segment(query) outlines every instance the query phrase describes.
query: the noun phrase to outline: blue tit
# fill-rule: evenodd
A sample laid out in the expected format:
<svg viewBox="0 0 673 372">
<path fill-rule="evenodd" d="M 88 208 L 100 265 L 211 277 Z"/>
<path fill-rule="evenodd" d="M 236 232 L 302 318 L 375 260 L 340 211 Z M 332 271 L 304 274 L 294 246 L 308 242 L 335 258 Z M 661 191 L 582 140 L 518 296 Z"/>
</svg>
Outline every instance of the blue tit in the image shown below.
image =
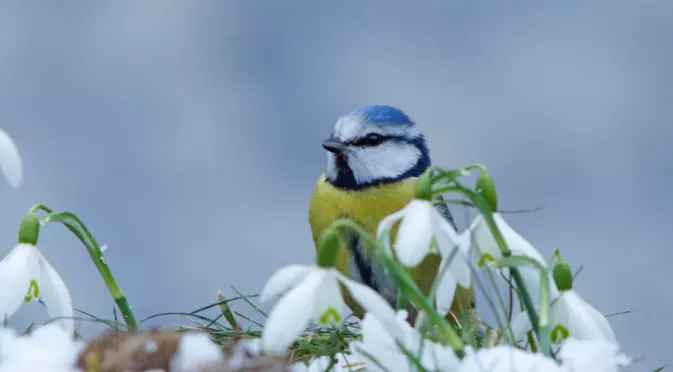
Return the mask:
<svg viewBox="0 0 673 372">
<path fill-rule="evenodd" d="M 410 117 L 397 108 L 383 105 L 374 105 L 359 109 L 339 118 L 336 123 L 332 135 L 321 145 L 327 152 L 327 169 L 319 178 L 310 200 L 309 219 L 316 248 L 320 233 L 337 219 L 348 218 L 359 224 L 370 234 L 375 235 L 380 221 L 385 217 L 405 207 L 414 197 L 416 180 L 432 164 L 425 138 Z M 396 303 L 397 291 L 395 283 L 373 258 L 371 248 L 361 242 L 356 235 L 343 231 L 342 244 L 336 263 L 336 268 L 345 275 L 374 289 L 394 307 Z M 438 254 L 430 254 L 415 268 L 411 269 L 411 275 L 420 289 L 427 295 L 437 274 L 441 258 Z M 474 289 L 459 287 L 447 319 L 453 323 L 464 318 L 460 310 L 474 311 Z M 344 299 L 356 316 L 362 318 L 364 312 L 342 287 Z M 447 205 L 442 201 L 437 208 L 455 228 L 455 224 Z M 398 224 L 391 231 L 391 241 L 394 245 Z M 414 320 L 415 310 L 409 307 L 410 320 Z"/>
</svg>

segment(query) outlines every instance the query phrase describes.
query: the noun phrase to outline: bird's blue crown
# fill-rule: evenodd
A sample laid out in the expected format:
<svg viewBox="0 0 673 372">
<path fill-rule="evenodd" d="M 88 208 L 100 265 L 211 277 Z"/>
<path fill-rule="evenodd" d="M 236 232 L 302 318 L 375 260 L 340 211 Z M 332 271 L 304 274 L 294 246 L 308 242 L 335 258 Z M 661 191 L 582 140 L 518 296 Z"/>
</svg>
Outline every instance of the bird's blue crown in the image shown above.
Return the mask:
<svg viewBox="0 0 673 372">
<path fill-rule="evenodd" d="M 351 115 L 360 115 L 365 122 L 376 125 L 409 126 L 414 126 L 415 124 L 404 112 L 394 107 L 386 105 L 371 105 L 356 110 L 351 113 Z"/>
</svg>

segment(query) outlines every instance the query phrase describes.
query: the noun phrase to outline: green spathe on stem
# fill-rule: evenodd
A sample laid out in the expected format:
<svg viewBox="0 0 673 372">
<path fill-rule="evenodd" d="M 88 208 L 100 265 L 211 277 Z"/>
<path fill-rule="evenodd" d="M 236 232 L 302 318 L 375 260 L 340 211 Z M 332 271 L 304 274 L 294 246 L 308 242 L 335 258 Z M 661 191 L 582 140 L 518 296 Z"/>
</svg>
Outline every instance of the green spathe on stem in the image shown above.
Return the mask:
<svg viewBox="0 0 673 372">
<path fill-rule="evenodd" d="M 56 212 L 44 205 L 38 204 L 31 208 L 30 213 L 40 210 L 44 211 L 49 214 L 42 220 L 45 222 L 59 222 L 66 226 L 81 242 L 87 250 L 92 260 L 120 311 L 129 330 L 133 331 L 137 330 L 137 322 L 129 304 L 127 299 L 117 284 L 104 258 L 101 250 L 99 244 L 80 219 L 75 215 L 69 212 Z"/>
<path fill-rule="evenodd" d="M 432 176 L 433 170 L 428 168 L 418 179 L 416 185 L 416 189 L 414 198 L 416 199 L 429 201 L 432 200 Z"/>
<path fill-rule="evenodd" d="M 28 244 L 36 247 L 38 239 L 40 229 L 40 225 L 39 218 L 35 214 L 31 212 L 26 215 L 22 220 L 20 224 L 19 231 L 19 239 L 18 237 L 19 244 Z"/>
<path fill-rule="evenodd" d="M 486 201 L 492 212 L 497 212 L 498 208 L 498 204 L 496 188 L 493 180 L 488 173 L 487 174 L 484 169 L 480 174 L 476 183 L 476 192 L 483 197 Z"/>
<path fill-rule="evenodd" d="M 557 261 L 554 265 L 552 275 L 558 290 L 562 292 L 572 290 L 573 286 L 573 275 L 572 270 L 570 266 L 566 261 L 561 258 L 557 251 Z"/>
<path fill-rule="evenodd" d="M 332 228 L 326 228 L 321 234 L 318 240 L 318 245 L 317 266 L 324 268 L 330 268 L 334 267 L 338 252 L 340 243 L 340 237 L 338 232 Z"/>
</svg>

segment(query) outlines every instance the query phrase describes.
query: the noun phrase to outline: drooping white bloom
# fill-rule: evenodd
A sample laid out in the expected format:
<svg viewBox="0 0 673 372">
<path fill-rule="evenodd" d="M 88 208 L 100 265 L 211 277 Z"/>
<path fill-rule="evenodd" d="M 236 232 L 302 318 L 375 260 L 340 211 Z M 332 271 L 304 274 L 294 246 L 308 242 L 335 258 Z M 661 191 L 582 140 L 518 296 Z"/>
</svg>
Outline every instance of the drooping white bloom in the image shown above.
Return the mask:
<svg viewBox="0 0 673 372">
<path fill-rule="evenodd" d="M 403 332 L 401 337 L 396 337 L 388 332 L 388 328 L 371 313 L 365 314 L 362 324 L 362 342 L 353 342 L 349 345 L 353 355 L 367 365 L 367 371 L 414 371 L 413 365 L 404 353 L 399 348 L 399 344 L 415 356 L 421 350 L 420 359 L 421 363 L 427 370 L 452 371 L 457 368 L 459 361 L 452 349 L 421 338 L 417 330 L 410 326 L 406 319 L 408 313 L 404 310 L 400 310 L 397 314 L 397 320 Z"/>
<path fill-rule="evenodd" d="M 484 371 L 495 372 L 519 372 L 524 371 L 557 372 L 569 372 L 561 366 L 560 366 L 552 359 L 538 353 L 530 353 L 508 345 L 501 345 L 493 347 L 481 349 L 476 352 L 467 352 L 465 357 L 461 362 L 457 372 L 480 372 Z"/>
<path fill-rule="evenodd" d="M 17 147 L 13 140 L 4 130 L 0 129 L 0 170 L 4 175 L 8 183 L 14 188 L 18 188 L 21 186 L 23 178 L 23 171 L 22 160 Z"/>
<path fill-rule="evenodd" d="M 581 341 L 590 340 L 602 340 L 612 344 L 617 345 L 617 341 L 613 330 L 606 318 L 598 311 L 585 301 L 573 290 L 569 290 L 561 293 L 559 297 L 550 305 L 549 320 L 551 328 L 554 329 L 557 325 L 561 325 L 568 330 L 570 337 Z M 518 340 L 522 339 L 525 333 L 531 330 L 532 327 L 528 316 L 526 312 L 522 312 L 513 319 L 511 327 L 514 337 Z"/>
<path fill-rule="evenodd" d="M 75 367 L 76 358 L 86 344 L 80 340 L 73 340 L 72 333 L 68 332 L 62 327 L 53 323 L 51 323 L 34 329 L 30 334 L 23 336 L 18 336 L 12 329 L 0 328 L 0 371 L 7 372 L 42 371 L 65 372 L 76 372 L 80 370 Z"/>
<path fill-rule="evenodd" d="M 476 352 L 467 351 L 467 356 L 462 360 L 458 372 L 518 372 L 522 371 L 567 372 L 618 372 L 620 367 L 629 365 L 632 360 L 619 351 L 616 345 L 603 341 L 580 341 L 571 338 L 565 341 L 561 350 L 558 355 L 561 363 L 559 365 L 554 359 L 546 357 L 542 354 L 525 351 L 509 345 L 500 345 L 495 347 L 481 349 Z"/>
<path fill-rule="evenodd" d="M 28 244 L 18 244 L 0 263 L 0 319 L 10 318 L 20 307 L 23 302 L 40 298 L 43 302 L 51 318 L 60 318 L 56 322 L 62 325 L 68 332 L 72 333 L 74 329 L 73 311 L 70 293 L 60 276 L 35 246 Z"/>
<path fill-rule="evenodd" d="M 450 309 L 458 285 L 468 288 L 471 283 L 471 273 L 467 258 L 470 246 L 470 233 L 458 234 L 446 219 L 439 212 L 429 200 L 414 199 L 401 210 L 388 216 L 382 220 L 377 229 L 377 239 L 385 233 L 384 247 L 390 250 L 389 235 L 389 230 L 397 221 L 401 220 L 395 243 L 395 254 L 400 263 L 408 267 L 417 267 L 429 253 L 439 253 L 442 258 L 440 269 L 448 266 L 439 280 L 436 295 L 436 306 L 441 315 L 445 315 Z M 432 243 L 434 239 L 436 243 L 436 251 Z"/>
<path fill-rule="evenodd" d="M 574 338 L 569 338 L 564 343 L 558 355 L 564 367 L 570 371 L 586 371 L 609 372 L 618 372 L 618 368 L 630 365 L 632 359 L 620 351 L 618 346 L 612 343 L 599 340 L 587 340 L 581 341 Z"/>
<path fill-rule="evenodd" d="M 394 311 L 378 293 L 369 287 L 356 282 L 344 276 L 333 268 L 324 268 L 316 266 L 290 265 L 280 269 L 270 277 L 261 293 L 260 301 L 266 301 L 272 297 L 285 293 L 270 312 L 264 327 L 262 337 L 262 348 L 264 352 L 273 354 L 282 355 L 286 354 L 289 347 L 301 334 L 312 319 L 321 325 L 339 324 L 344 318 L 346 305 L 340 293 L 339 283 L 343 284 L 357 303 L 365 310 L 374 314 L 389 327 L 389 331 L 395 334 L 401 334 L 399 328 Z"/>
<path fill-rule="evenodd" d="M 384 218 L 379 224 L 377 231 L 377 239 L 385 233 L 389 239 L 389 231 L 393 224 L 400 221 L 395 244 L 395 253 L 399 262 L 408 267 L 417 267 L 428 253 L 440 253 L 434 249 L 432 242 L 436 237 L 438 248 L 447 244 L 451 247 L 444 247 L 447 251 L 457 244 L 457 233 L 449 223 L 428 200 L 414 199 L 402 209 Z M 386 243 L 386 248 L 391 246 Z"/>
<path fill-rule="evenodd" d="M 543 256 L 533 245 L 520 235 L 513 229 L 509 225 L 500 214 L 494 213 L 493 218 L 508 247 L 513 255 L 527 256 L 537 261 L 546 268 L 547 264 Z M 502 258 L 502 253 L 493 236 L 482 214 L 480 214 L 473 222 L 469 229 L 473 234 L 475 261 L 481 260 L 483 254 L 489 254 L 495 259 Z M 534 268 L 526 267 L 522 267 L 518 269 L 529 293 L 533 296 L 538 295 L 540 290 L 540 272 Z M 558 291 L 550 273 L 550 290 L 549 294 L 551 299 L 558 297 Z M 510 271 L 504 268 L 505 272 Z"/>
</svg>

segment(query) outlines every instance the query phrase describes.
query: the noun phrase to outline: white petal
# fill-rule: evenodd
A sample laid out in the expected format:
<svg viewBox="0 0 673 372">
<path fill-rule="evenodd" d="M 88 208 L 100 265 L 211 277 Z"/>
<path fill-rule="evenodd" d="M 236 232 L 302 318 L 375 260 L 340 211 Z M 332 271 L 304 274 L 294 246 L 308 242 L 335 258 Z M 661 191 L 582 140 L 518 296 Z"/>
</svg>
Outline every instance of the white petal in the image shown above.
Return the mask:
<svg viewBox="0 0 673 372">
<path fill-rule="evenodd" d="M 612 343 L 617 344 L 616 337 L 613 330 L 606 317 L 596 309 L 588 303 L 585 303 L 588 312 L 598 327 L 602 332 L 605 340 Z"/>
<path fill-rule="evenodd" d="M 491 372 L 517 372 L 524 371 L 567 372 L 564 368 L 556 364 L 554 360 L 538 353 L 529 353 L 508 345 L 501 345 L 494 347 L 481 349 L 475 353 L 470 351 L 462 361 L 458 372 L 465 372 L 487 371 Z"/>
<path fill-rule="evenodd" d="M 345 285 L 355 301 L 367 312 L 371 313 L 385 326 L 388 331 L 395 339 L 404 340 L 404 333 L 400 327 L 395 311 L 386 300 L 381 297 L 378 293 L 369 287 L 356 282 L 338 273 L 337 274 L 341 282 Z"/>
<path fill-rule="evenodd" d="M 17 147 L 13 140 L 4 130 L 0 129 L 0 169 L 3 173 L 8 183 L 14 188 L 18 188 L 21 186 L 23 178 L 23 169 L 22 160 Z"/>
<path fill-rule="evenodd" d="M 436 304 L 438 312 L 443 316 L 449 312 L 454 299 L 457 286 L 457 282 L 451 273 L 447 272 L 440 280 L 437 287 L 436 296 Z"/>
<path fill-rule="evenodd" d="M 310 320 L 313 310 L 314 301 L 317 285 L 321 283 L 326 272 L 322 270 L 313 270 L 302 282 L 280 299 L 271 311 L 265 323 L 262 335 L 262 347 L 264 352 L 281 356 L 285 355 L 289 346 L 304 332 Z"/>
<path fill-rule="evenodd" d="M 426 340 L 424 343 L 423 352 L 421 356 L 421 363 L 427 370 L 436 371 L 456 371 L 460 364 L 460 361 L 455 354 L 452 348 L 443 346 Z"/>
<path fill-rule="evenodd" d="M 468 230 L 472 232 L 475 245 L 475 261 L 481 259 L 481 254 L 489 254 L 496 259 L 502 257 L 501 252 L 490 231 L 482 215 L 480 213 L 475 219 Z"/>
<path fill-rule="evenodd" d="M 369 366 L 368 371 L 405 371 L 410 370 L 408 360 L 400 351 L 395 339 L 390 334 L 387 327 L 375 316 L 371 313 L 366 313 L 362 321 L 362 343 L 356 343 L 356 349 L 359 345 L 359 348 L 366 353 L 361 353 Z M 402 343 L 402 345 L 406 344 L 405 340 L 396 339 Z M 385 369 L 380 368 L 377 363 L 384 367 Z"/>
<path fill-rule="evenodd" d="M 34 246 L 23 244 L 18 244 L 0 263 L 0 323 L 4 322 L 5 318 L 10 318 L 20 307 L 29 289 L 31 280 L 33 280 L 36 272 L 39 274 L 39 267 L 35 264 L 38 262 L 36 254 L 37 250 Z"/>
<path fill-rule="evenodd" d="M 340 288 L 337 281 L 337 277 L 332 271 L 328 271 L 324 276 L 321 283 L 318 285 L 318 289 L 315 295 L 313 313 L 311 318 L 316 319 L 316 322 L 322 325 L 334 325 L 340 323 L 344 318 L 344 309 L 346 306 L 342 297 Z M 327 312 L 336 312 L 336 314 L 330 314 Z M 337 319 L 333 318 L 337 315 Z"/>
<path fill-rule="evenodd" d="M 458 234 L 450 223 L 443 217 L 438 213 L 436 213 L 436 217 L 434 223 L 437 234 L 443 235 L 446 239 L 443 241 L 449 244 L 445 246 L 439 245 L 440 253 L 446 254 L 450 251 L 441 252 L 443 248 L 451 248 L 460 242 L 461 242 L 461 235 Z M 469 246 L 469 232 L 467 242 Z"/>
<path fill-rule="evenodd" d="M 580 341 L 573 338 L 570 338 L 564 342 L 563 346 L 558 354 L 563 364 L 569 371 L 618 372 L 618 366 L 628 366 L 631 362 L 631 358 L 620 352 L 618 346 L 609 342 L 597 340 L 590 340 Z"/>
<path fill-rule="evenodd" d="M 42 255 L 38 253 L 40 256 L 40 282 L 39 280 L 40 293 L 39 297 L 43 302 L 51 318 L 59 318 L 58 323 L 62 325 L 68 332 L 74 332 L 74 316 L 71 297 L 67 287 L 60 276 Z"/>
<path fill-rule="evenodd" d="M 461 248 L 461 243 L 459 242 L 457 246 L 443 259 L 441 264 L 440 269 L 446 264 L 445 260 L 451 259 L 447 272 L 454 277 L 454 278 L 462 287 L 468 288 L 471 284 L 472 273 L 468 259 Z M 457 250 L 454 254 L 453 250 Z"/>
<path fill-rule="evenodd" d="M 406 215 L 411 204 L 411 203 L 402 209 L 398 211 L 383 218 L 380 222 L 377 228 L 377 240 L 386 230 L 390 230 L 393 224 L 402 218 Z"/>
<path fill-rule="evenodd" d="M 553 304 L 550 310 L 550 317 L 552 329 L 557 324 L 562 324 L 568 329 L 570 336 L 579 340 L 602 340 L 617 344 L 614 333 L 608 323 L 606 328 L 607 320 L 596 310 L 584 301 L 576 292 L 571 290 L 563 293 L 559 299 Z"/>
<path fill-rule="evenodd" d="M 267 281 L 260 295 L 260 301 L 265 302 L 274 297 L 286 292 L 295 286 L 301 281 L 305 279 L 312 269 L 311 267 L 304 265 L 288 265 L 276 271 Z"/>
<path fill-rule="evenodd" d="M 500 214 L 496 213 L 493 216 L 497 226 L 506 242 L 513 254 L 524 255 L 532 258 L 544 265 L 546 264 L 544 258 L 540 252 L 530 243 L 513 229 L 509 225 L 502 217 Z"/>
<path fill-rule="evenodd" d="M 376 237 L 379 241 L 385 232 L 385 235 L 383 240 L 383 244 L 386 254 L 392 254 L 390 242 L 390 230 L 393 224 L 405 216 L 408 210 L 410 204 L 409 204 L 399 211 L 387 216 L 382 219 L 377 228 L 377 232 Z"/>
<path fill-rule="evenodd" d="M 414 200 L 404 209 L 408 208 L 407 213 L 400 224 L 395 244 L 395 252 L 400 263 L 408 267 L 416 267 L 429 252 L 431 243 L 434 235 L 435 221 L 435 214 L 439 213 L 429 201 L 419 200 Z"/>
</svg>

